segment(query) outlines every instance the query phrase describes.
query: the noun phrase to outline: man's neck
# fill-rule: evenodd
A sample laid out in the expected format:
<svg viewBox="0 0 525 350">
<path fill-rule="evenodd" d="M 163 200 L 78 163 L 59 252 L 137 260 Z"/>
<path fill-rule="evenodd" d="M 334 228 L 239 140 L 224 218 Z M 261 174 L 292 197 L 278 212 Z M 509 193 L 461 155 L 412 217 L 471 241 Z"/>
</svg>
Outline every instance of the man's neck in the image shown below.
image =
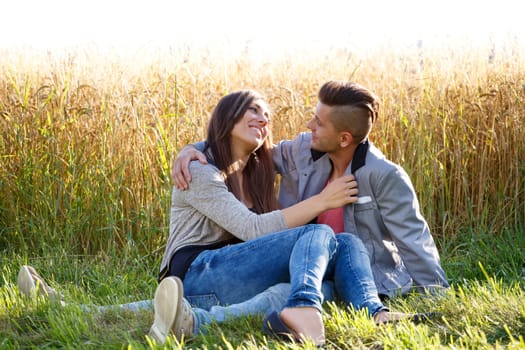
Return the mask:
<svg viewBox="0 0 525 350">
<path fill-rule="evenodd" d="M 332 163 L 332 168 L 333 166 L 332 172 L 331 179 L 335 179 L 340 177 L 344 175 L 348 167 L 354 156 L 357 145 L 352 145 L 345 148 L 339 149 L 338 151 L 331 153 L 327 153 Z"/>
</svg>

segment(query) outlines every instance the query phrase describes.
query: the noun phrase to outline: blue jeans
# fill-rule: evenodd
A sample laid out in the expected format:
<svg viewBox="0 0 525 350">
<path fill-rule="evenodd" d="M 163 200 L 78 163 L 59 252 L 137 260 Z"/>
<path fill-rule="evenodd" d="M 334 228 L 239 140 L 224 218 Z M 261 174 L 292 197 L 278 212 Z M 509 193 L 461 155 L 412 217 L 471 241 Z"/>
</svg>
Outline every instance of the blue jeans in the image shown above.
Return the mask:
<svg viewBox="0 0 525 350">
<path fill-rule="evenodd" d="M 210 284 L 190 288 L 187 274 L 184 281 L 185 295 L 192 305 L 195 318 L 194 327 L 194 334 L 203 331 L 202 327 L 213 322 L 222 322 L 228 319 L 242 316 L 259 314 L 264 315 L 274 311 L 278 311 L 287 306 L 294 306 L 294 302 L 290 303 L 290 299 L 296 293 L 292 292 L 293 282 L 287 281 L 276 282 L 259 292 L 254 292 L 266 283 L 272 283 L 272 277 L 267 274 L 260 274 L 265 270 L 259 270 L 256 275 L 251 277 L 246 283 L 235 281 L 236 284 L 225 284 L 213 285 L 220 282 L 221 276 L 213 276 L 213 271 L 205 271 L 204 276 L 211 275 Z M 361 240 L 353 234 L 340 233 L 336 235 L 337 246 L 328 263 L 322 284 L 321 294 L 311 293 L 306 295 L 315 295 L 314 300 L 340 301 L 357 309 L 365 309 L 371 315 L 386 309 L 379 297 L 374 281 L 367 251 Z M 266 249 L 263 256 L 256 256 L 264 261 L 272 261 L 279 255 L 283 255 L 281 247 L 291 245 L 285 242 L 296 229 L 291 229 L 277 234 L 288 233 L 278 238 L 273 234 L 264 237 L 273 243 L 278 243 L 273 250 L 263 245 Z M 151 300 L 121 305 L 121 308 L 133 310 L 142 309 L 152 309 Z M 215 262 L 208 255 L 200 261 L 191 265 L 199 266 L 202 264 L 215 271 Z M 237 273 L 237 267 L 234 263 L 229 266 L 228 275 Z M 220 249 L 228 249 L 238 246 L 242 246 L 250 242 L 246 242 Z M 232 258 L 236 258 L 245 253 L 238 252 Z M 244 290 L 248 290 L 253 295 L 242 294 Z M 236 276 L 225 279 L 231 281 L 238 279 Z M 193 283 L 205 280 L 198 278 L 194 278 Z M 249 251 L 251 248 L 241 248 L 242 252 Z M 248 286 L 251 282 L 259 287 Z M 316 287 L 319 281 L 314 278 Z M 258 239 L 251 242 L 260 242 Z M 227 255 L 222 257 L 228 260 Z M 244 264 L 240 270 L 244 270 Z M 266 259 L 269 254 L 270 258 Z"/>
<path fill-rule="evenodd" d="M 336 250 L 336 240 L 332 229 L 325 225 L 307 225 L 267 235 L 252 240 L 200 253 L 190 266 L 183 281 L 185 296 L 191 304 L 201 308 L 208 309 L 215 305 L 228 305 L 242 302 L 262 292 L 275 284 L 286 282 L 291 283 L 291 291 L 286 303 L 286 307 L 309 306 L 320 310 L 323 299 L 321 288 L 322 281 L 329 262 Z"/>
<path fill-rule="evenodd" d="M 336 235 L 337 243 L 337 250 L 327 269 L 325 279 L 332 281 L 337 299 L 341 301 L 346 305 L 351 305 L 356 309 L 366 309 L 370 315 L 375 315 L 378 311 L 387 310 L 380 299 L 374 279 L 369 256 L 366 248 L 360 238 L 353 234 L 347 233 L 340 233 Z"/>
<path fill-rule="evenodd" d="M 378 312 L 387 309 L 380 300 L 373 277 L 367 250 L 360 239 L 352 234 L 342 233 L 336 235 L 337 245 L 336 251 L 329 262 L 322 286 L 322 299 L 329 301 L 340 301 L 357 309 L 365 309 L 370 315 L 374 315 Z M 210 307 L 206 304 L 195 304 L 203 299 L 190 296 L 185 286 L 185 294 L 195 307 L 193 309 L 195 317 L 194 328 L 195 333 L 201 331 L 203 326 L 212 322 L 221 322 L 229 318 L 259 314 L 267 314 L 273 311 L 278 311 L 289 305 L 289 298 L 292 288 L 291 283 L 279 283 L 268 288 L 247 300 L 239 303 L 225 302 L 216 295 L 205 302 L 212 300 L 218 304 Z M 224 299 L 230 299 L 228 294 L 228 286 L 224 286 Z M 237 297 L 237 291 L 232 292 Z M 234 285 L 229 288 L 236 289 Z"/>
<path fill-rule="evenodd" d="M 279 283 L 268 288 L 264 291 L 243 302 L 226 306 L 217 305 L 213 306 L 208 310 L 196 307 L 192 308 L 194 315 L 194 334 L 206 331 L 205 326 L 213 322 L 221 323 L 229 319 L 251 315 L 265 315 L 275 311 L 279 311 L 284 308 L 291 291 L 291 283 Z M 333 293 L 334 289 L 331 281 L 324 281 L 322 284 L 322 293 L 326 300 L 334 300 Z"/>
<path fill-rule="evenodd" d="M 185 298 L 195 307 L 196 318 L 199 319 L 199 309 L 216 311 L 211 308 L 218 305 L 229 306 L 225 312 L 236 317 L 236 311 L 243 315 L 272 311 L 273 307 L 271 288 L 269 293 L 268 288 L 283 283 L 290 283 L 289 292 L 285 299 L 284 307 L 312 307 L 322 310 L 323 295 L 321 291 L 322 283 L 328 265 L 335 253 L 337 244 L 333 231 L 329 226 L 314 224 L 286 230 L 264 236 L 248 241 L 200 253 L 190 266 L 183 281 Z M 242 303 L 256 296 L 266 290 L 268 298 L 261 303 L 257 302 L 236 308 L 230 305 Z"/>
</svg>

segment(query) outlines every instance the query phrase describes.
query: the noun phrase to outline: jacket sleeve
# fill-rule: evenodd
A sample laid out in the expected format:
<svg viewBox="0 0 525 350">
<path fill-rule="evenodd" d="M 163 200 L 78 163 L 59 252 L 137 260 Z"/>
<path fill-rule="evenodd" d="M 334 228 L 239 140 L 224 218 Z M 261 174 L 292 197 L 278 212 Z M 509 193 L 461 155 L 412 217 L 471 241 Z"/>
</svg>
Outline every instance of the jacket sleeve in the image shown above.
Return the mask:
<svg viewBox="0 0 525 350">
<path fill-rule="evenodd" d="M 440 257 L 427 223 L 420 212 L 418 199 L 408 174 L 401 167 L 397 166 L 386 172 L 382 172 L 377 179 L 370 179 L 376 182 L 376 197 L 383 223 L 396 246 L 408 272 L 419 289 L 434 289 L 434 287 L 449 287 L 445 274 L 440 264 Z"/>
<path fill-rule="evenodd" d="M 306 137 L 307 133 L 301 133 L 293 140 L 283 140 L 273 147 L 273 158 L 275 166 L 276 171 L 278 174 L 285 175 L 293 171 L 297 168 L 296 161 L 297 154 L 303 142 L 309 142 Z"/>
<path fill-rule="evenodd" d="M 229 192 L 219 171 L 214 167 L 210 165 L 203 165 L 195 161 L 190 164 L 192 175 L 192 181 L 186 191 L 178 191 L 178 195 L 184 204 L 194 208 L 205 217 L 209 218 L 221 228 L 242 240 L 250 240 L 265 234 L 281 231 L 287 228 L 281 211 L 278 210 L 263 214 L 256 214 L 251 211 L 230 192 Z"/>
<path fill-rule="evenodd" d="M 191 144 L 193 146 L 198 150 L 201 152 L 203 152 L 205 147 L 206 143 L 205 141 L 202 141 L 198 142 Z"/>
</svg>

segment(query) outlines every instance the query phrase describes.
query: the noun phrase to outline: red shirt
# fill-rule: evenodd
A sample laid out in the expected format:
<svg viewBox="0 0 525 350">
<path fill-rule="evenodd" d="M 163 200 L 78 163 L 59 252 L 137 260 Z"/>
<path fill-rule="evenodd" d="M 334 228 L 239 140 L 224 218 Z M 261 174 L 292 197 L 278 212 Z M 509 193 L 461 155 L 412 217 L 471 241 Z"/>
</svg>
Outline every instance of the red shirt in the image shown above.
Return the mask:
<svg viewBox="0 0 525 350">
<path fill-rule="evenodd" d="M 331 227 L 336 234 L 339 233 L 344 232 L 344 224 L 343 211 L 343 207 L 339 207 L 339 208 L 328 210 L 320 214 L 317 219 L 317 224 L 325 224 Z M 329 181 L 331 180 L 327 181 L 327 185 L 331 182 Z"/>
</svg>

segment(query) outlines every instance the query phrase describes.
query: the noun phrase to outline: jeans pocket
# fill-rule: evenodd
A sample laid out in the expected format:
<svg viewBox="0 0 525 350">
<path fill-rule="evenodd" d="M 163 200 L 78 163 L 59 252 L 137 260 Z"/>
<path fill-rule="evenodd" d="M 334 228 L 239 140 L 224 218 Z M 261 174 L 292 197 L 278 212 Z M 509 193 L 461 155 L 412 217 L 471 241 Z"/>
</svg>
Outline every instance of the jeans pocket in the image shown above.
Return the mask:
<svg viewBox="0 0 525 350">
<path fill-rule="evenodd" d="M 186 295 L 185 297 L 190 303 L 193 307 L 197 307 L 202 309 L 207 310 L 211 309 L 212 306 L 218 305 L 220 304 L 218 299 L 215 294 L 204 294 L 200 295 Z"/>
</svg>

